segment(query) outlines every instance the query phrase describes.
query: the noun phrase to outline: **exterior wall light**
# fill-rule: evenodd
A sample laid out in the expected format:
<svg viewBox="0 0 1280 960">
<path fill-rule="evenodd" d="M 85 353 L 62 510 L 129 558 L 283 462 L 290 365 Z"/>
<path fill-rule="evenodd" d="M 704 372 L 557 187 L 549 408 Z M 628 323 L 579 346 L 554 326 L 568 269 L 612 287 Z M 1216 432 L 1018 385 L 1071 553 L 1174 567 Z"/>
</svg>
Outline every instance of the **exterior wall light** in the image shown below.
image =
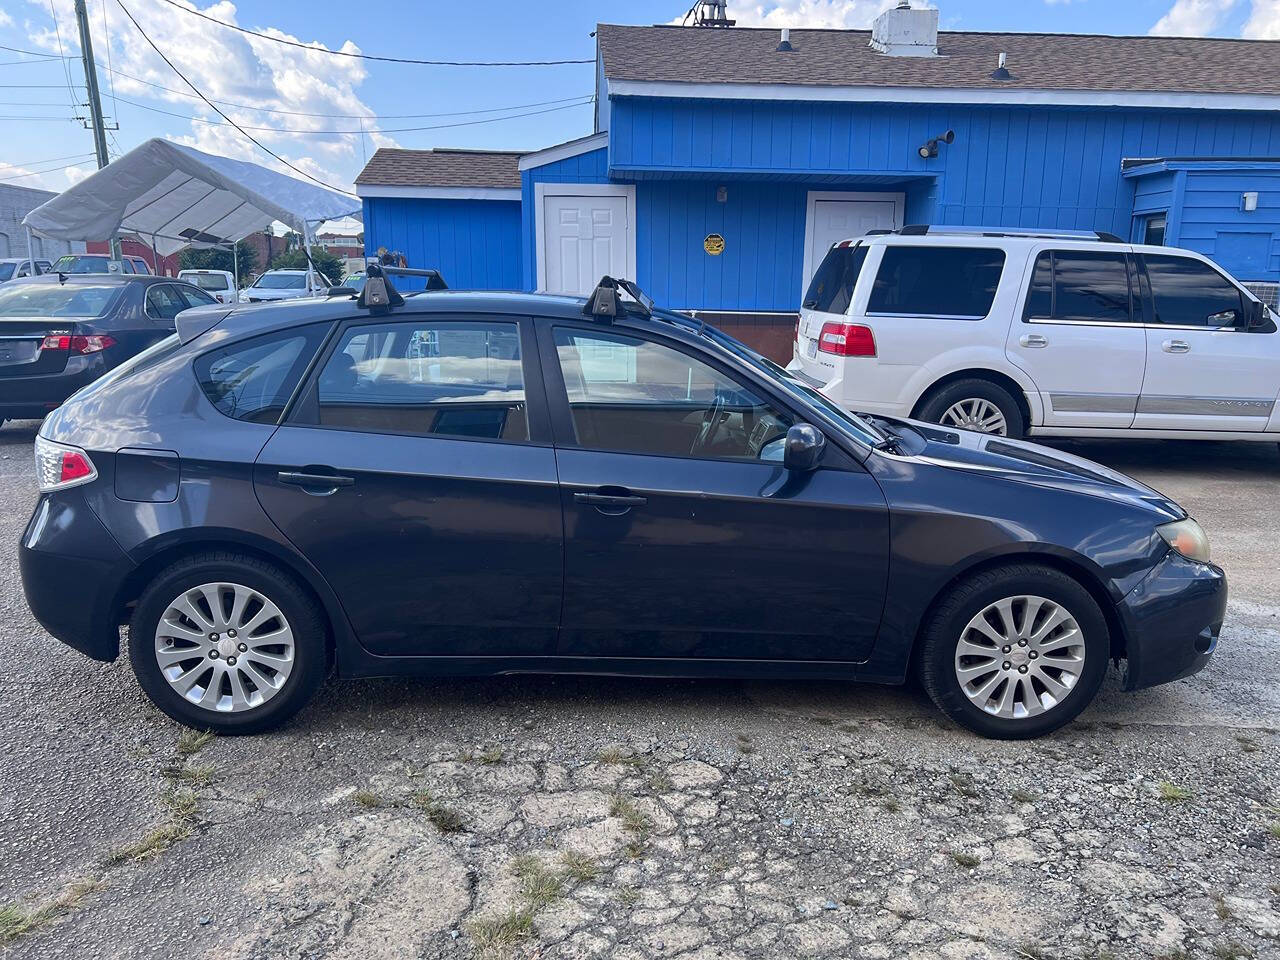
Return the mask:
<svg viewBox="0 0 1280 960">
<path fill-rule="evenodd" d="M 1259 193 L 1255 191 L 1253 192 L 1246 192 L 1242 194 L 1241 203 L 1241 209 L 1245 212 L 1255 212 L 1258 207 Z"/>
<path fill-rule="evenodd" d="M 938 157 L 938 147 L 940 143 L 952 144 L 955 139 L 955 134 L 954 130 L 947 130 L 944 134 L 939 137 L 932 138 L 918 148 L 918 154 L 923 159 L 928 159 Z"/>
</svg>

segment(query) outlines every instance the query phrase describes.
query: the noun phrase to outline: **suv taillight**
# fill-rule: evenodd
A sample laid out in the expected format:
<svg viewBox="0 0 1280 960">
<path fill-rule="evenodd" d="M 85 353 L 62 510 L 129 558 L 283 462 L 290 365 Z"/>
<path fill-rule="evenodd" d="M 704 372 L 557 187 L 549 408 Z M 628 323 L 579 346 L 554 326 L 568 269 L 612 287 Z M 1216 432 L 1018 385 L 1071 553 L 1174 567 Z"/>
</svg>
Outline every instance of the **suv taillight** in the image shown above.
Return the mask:
<svg viewBox="0 0 1280 960">
<path fill-rule="evenodd" d="M 98 474 L 86 451 L 74 446 L 58 443 L 37 435 L 35 443 L 35 459 L 39 492 L 48 492 L 87 483 L 97 478 Z"/>
<path fill-rule="evenodd" d="M 86 355 L 102 351 L 114 345 L 116 341 L 108 335 L 82 335 L 50 334 L 43 339 L 40 349 L 52 351 L 68 351 Z"/>
<path fill-rule="evenodd" d="M 876 348 L 872 330 L 868 327 L 861 325 L 830 322 L 822 325 L 817 348 L 822 352 L 839 356 L 856 357 L 876 357 Z"/>
</svg>

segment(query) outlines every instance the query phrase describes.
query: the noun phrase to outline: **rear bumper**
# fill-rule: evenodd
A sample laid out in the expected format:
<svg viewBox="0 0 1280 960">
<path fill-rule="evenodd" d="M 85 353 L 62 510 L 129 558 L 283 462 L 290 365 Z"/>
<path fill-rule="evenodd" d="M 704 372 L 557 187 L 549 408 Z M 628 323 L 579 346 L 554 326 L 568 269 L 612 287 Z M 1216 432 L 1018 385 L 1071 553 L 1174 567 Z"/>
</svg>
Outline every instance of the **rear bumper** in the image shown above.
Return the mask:
<svg viewBox="0 0 1280 960">
<path fill-rule="evenodd" d="M 69 358 L 67 368 L 57 373 L 23 377 L 0 377 L 0 419 L 40 419 L 77 391 L 95 380 L 109 369 L 106 359 L 99 354 L 81 358 Z"/>
<path fill-rule="evenodd" d="M 1228 589 L 1225 573 L 1218 567 L 1188 560 L 1171 550 L 1141 583 L 1119 603 L 1117 609 L 1124 623 L 1127 640 L 1127 663 L 1124 679 L 1124 689 L 1135 690 L 1185 678 L 1205 668 L 1215 651 L 1225 615 Z"/>
<path fill-rule="evenodd" d="M 119 655 L 119 632 L 114 602 L 120 587 L 133 565 L 76 489 L 41 497 L 22 537 L 19 553 L 19 564 L 25 597 L 33 615 L 52 636 L 95 660 L 112 661 Z"/>
</svg>

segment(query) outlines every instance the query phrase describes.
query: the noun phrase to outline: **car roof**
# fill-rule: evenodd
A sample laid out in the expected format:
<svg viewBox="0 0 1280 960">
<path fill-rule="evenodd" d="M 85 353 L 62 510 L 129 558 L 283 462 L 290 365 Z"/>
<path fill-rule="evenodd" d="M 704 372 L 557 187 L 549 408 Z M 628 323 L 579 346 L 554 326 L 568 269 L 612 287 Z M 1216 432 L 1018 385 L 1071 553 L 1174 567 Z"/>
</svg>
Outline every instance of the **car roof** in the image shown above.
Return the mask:
<svg viewBox="0 0 1280 960">
<path fill-rule="evenodd" d="M 263 275 L 270 274 L 295 274 L 300 275 L 308 273 L 307 269 L 287 268 L 275 268 L 264 271 Z"/>
<path fill-rule="evenodd" d="M 23 278 L 23 282 L 35 284 L 95 284 L 114 283 L 122 285 L 129 284 L 148 284 L 164 282 L 183 282 L 173 278 L 144 274 L 108 273 L 66 273 L 50 272 L 27 278 Z"/>
</svg>

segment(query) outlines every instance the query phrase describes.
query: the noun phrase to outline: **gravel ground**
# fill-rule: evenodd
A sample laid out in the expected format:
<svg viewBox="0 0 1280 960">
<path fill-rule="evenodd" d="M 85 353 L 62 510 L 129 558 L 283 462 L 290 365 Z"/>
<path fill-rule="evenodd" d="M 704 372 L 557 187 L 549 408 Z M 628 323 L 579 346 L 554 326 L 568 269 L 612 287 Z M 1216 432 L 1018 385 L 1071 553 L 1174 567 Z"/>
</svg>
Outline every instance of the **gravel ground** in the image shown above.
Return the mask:
<svg viewBox="0 0 1280 960">
<path fill-rule="evenodd" d="M 334 683 L 288 728 L 265 737 L 200 741 L 149 707 L 124 663 L 96 665 L 49 639 L 25 611 L 14 551 L 35 496 L 30 453 L 34 424 L 10 424 L 0 431 L 0 560 L 8 578 L 0 599 L 0 906 L 0 955 L 25 958 L 90 957 L 573 958 L 1137 958 L 1280 957 L 1280 597 L 1274 545 L 1280 540 L 1280 460 L 1274 445 L 1165 443 L 1071 444 L 1070 449 L 1139 476 L 1182 502 L 1206 527 L 1233 582 L 1229 617 L 1217 658 L 1199 677 L 1132 696 L 1117 691 L 1115 677 L 1083 719 L 1056 735 L 1030 744 L 984 742 L 943 723 L 921 692 L 833 683 L 701 682 L 542 677 Z"/>
</svg>

